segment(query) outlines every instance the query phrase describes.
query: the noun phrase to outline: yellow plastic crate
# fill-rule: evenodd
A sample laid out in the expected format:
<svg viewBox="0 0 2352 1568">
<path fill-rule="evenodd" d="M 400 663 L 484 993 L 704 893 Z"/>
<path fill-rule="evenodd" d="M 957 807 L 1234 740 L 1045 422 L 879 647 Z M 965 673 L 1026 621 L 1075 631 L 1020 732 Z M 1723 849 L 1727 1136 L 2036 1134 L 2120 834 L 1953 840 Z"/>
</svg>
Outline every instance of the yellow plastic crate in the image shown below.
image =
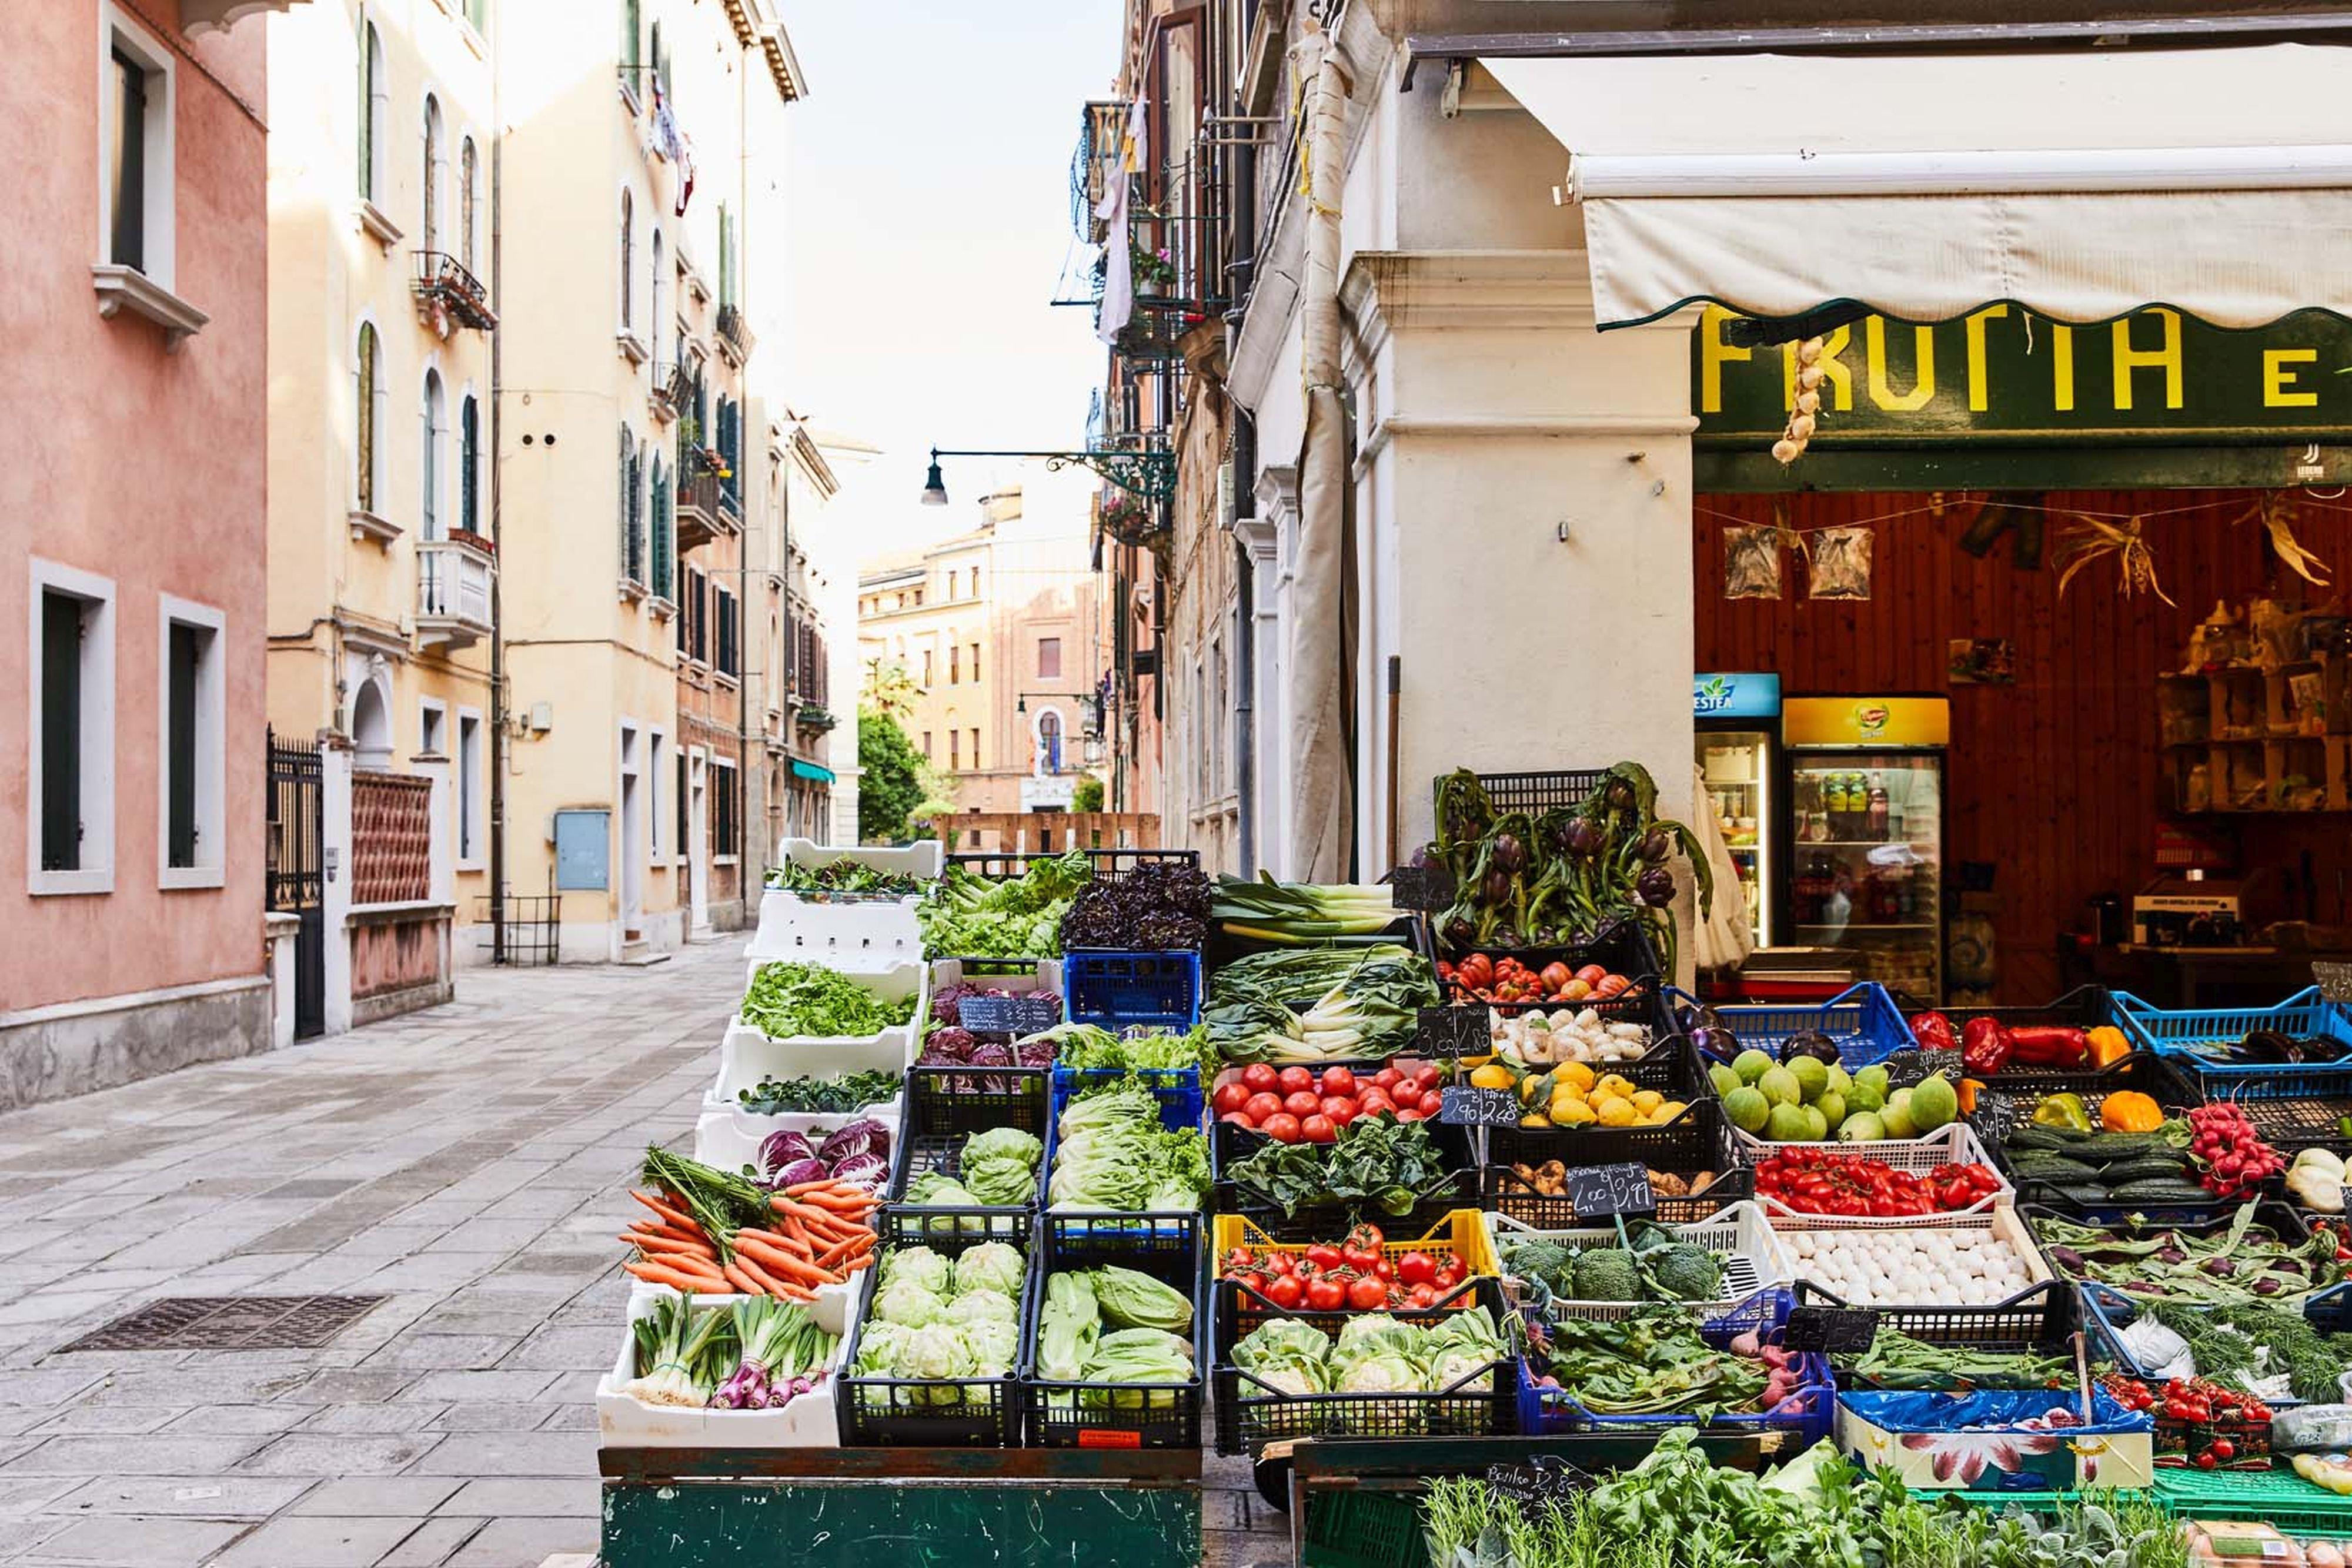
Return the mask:
<svg viewBox="0 0 2352 1568">
<path fill-rule="evenodd" d="M 1442 1222 L 1420 1238 L 1408 1240 L 1387 1239 L 1381 1250 L 1391 1261 L 1411 1251 L 1436 1247 L 1449 1249 L 1464 1260 L 1470 1275 L 1499 1276 L 1500 1269 L 1480 1210 L 1458 1209 L 1448 1212 Z M 1246 1247 L 1255 1252 L 1280 1252 L 1296 1256 L 1306 1252 L 1308 1244 L 1276 1242 L 1244 1216 L 1223 1215 L 1214 1218 L 1213 1273 L 1223 1257 L 1234 1247 Z M 1327 1240 L 1336 1244 L 1341 1238 L 1334 1235 Z"/>
</svg>

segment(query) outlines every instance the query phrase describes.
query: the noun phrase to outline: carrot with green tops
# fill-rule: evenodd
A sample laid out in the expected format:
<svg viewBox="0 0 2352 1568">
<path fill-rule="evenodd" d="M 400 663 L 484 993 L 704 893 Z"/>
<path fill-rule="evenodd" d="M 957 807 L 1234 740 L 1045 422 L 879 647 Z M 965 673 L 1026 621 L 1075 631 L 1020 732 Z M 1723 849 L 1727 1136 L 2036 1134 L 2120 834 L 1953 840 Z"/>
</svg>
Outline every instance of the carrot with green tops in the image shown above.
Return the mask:
<svg viewBox="0 0 2352 1568">
<path fill-rule="evenodd" d="M 698 1230 L 702 1228 L 695 1219 L 682 1209 L 657 1199 L 641 1191 L 631 1189 L 631 1197 L 667 1222 L 683 1229 Z"/>
<path fill-rule="evenodd" d="M 642 1261 L 625 1265 L 625 1271 L 642 1281 L 671 1287 L 688 1294 L 715 1294 L 713 1280 L 653 1262 Z"/>
</svg>

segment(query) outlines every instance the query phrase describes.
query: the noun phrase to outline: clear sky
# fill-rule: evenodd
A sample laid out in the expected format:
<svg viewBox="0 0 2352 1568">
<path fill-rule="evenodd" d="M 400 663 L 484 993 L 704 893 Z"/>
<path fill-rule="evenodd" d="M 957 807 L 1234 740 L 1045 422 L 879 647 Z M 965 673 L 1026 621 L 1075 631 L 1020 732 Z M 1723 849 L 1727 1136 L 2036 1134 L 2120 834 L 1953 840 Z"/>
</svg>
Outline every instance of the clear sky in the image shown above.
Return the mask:
<svg viewBox="0 0 2352 1568">
<path fill-rule="evenodd" d="M 855 510 L 874 538 L 860 558 L 970 528 L 974 500 L 1012 466 L 969 459 L 947 465 L 950 508 L 917 507 L 929 446 L 1044 449 L 1082 446 L 1089 390 L 1100 382 L 1105 360 L 1087 309 L 1048 305 L 1073 243 L 1068 172 L 1086 99 L 1109 96 L 1118 64 L 1120 0 L 1018 0 L 993 5 L 961 0 L 787 0 L 782 11 L 810 89 L 792 111 L 788 210 L 797 210 L 787 249 L 791 312 L 787 398 L 816 428 L 856 435 L 885 449 Z"/>
</svg>

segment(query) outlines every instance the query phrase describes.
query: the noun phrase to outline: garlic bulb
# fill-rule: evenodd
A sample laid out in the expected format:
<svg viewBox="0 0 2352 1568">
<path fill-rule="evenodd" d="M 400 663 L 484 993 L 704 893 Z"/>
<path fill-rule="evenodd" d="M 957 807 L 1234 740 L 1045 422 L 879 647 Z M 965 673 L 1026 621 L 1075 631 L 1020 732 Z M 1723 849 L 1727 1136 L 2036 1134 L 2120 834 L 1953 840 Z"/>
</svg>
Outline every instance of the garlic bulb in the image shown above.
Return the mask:
<svg viewBox="0 0 2352 1568">
<path fill-rule="evenodd" d="M 1775 459 L 1786 466 L 1802 455 L 1815 431 L 1822 402 L 1819 390 L 1827 373 L 1821 363 L 1826 348 L 1824 340 L 1817 336 L 1799 342 L 1795 351 L 1798 367 L 1795 377 L 1797 393 L 1793 401 L 1793 408 L 1782 438 L 1770 450 Z"/>
</svg>

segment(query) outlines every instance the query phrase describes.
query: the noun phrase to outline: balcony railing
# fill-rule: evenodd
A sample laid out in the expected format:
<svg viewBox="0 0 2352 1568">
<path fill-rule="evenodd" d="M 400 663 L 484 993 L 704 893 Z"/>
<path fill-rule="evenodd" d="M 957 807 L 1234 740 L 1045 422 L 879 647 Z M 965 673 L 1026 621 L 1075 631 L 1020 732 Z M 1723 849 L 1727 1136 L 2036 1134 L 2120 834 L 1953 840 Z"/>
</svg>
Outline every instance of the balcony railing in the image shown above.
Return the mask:
<svg viewBox="0 0 2352 1568">
<path fill-rule="evenodd" d="M 719 306 L 715 317 L 714 330 L 721 350 L 739 367 L 746 363 L 752 350 L 754 340 L 740 307 L 730 303 Z"/>
<path fill-rule="evenodd" d="M 698 457 L 690 457 L 681 473 L 677 494 L 677 529 L 681 554 L 740 529 L 740 507 L 731 503 L 719 474 Z"/>
<path fill-rule="evenodd" d="M 486 287 L 455 256 L 440 251 L 420 250 L 414 253 L 417 268 L 412 288 L 421 319 L 446 337 L 447 330 L 445 322 L 481 330 L 493 329 L 499 321 L 489 306 Z"/>
<path fill-rule="evenodd" d="M 446 538 L 416 541 L 415 546 L 417 588 L 416 631 L 424 645 L 445 644 L 452 648 L 467 646 L 491 632 L 491 595 L 496 559 L 487 540 L 460 531 Z"/>
</svg>

